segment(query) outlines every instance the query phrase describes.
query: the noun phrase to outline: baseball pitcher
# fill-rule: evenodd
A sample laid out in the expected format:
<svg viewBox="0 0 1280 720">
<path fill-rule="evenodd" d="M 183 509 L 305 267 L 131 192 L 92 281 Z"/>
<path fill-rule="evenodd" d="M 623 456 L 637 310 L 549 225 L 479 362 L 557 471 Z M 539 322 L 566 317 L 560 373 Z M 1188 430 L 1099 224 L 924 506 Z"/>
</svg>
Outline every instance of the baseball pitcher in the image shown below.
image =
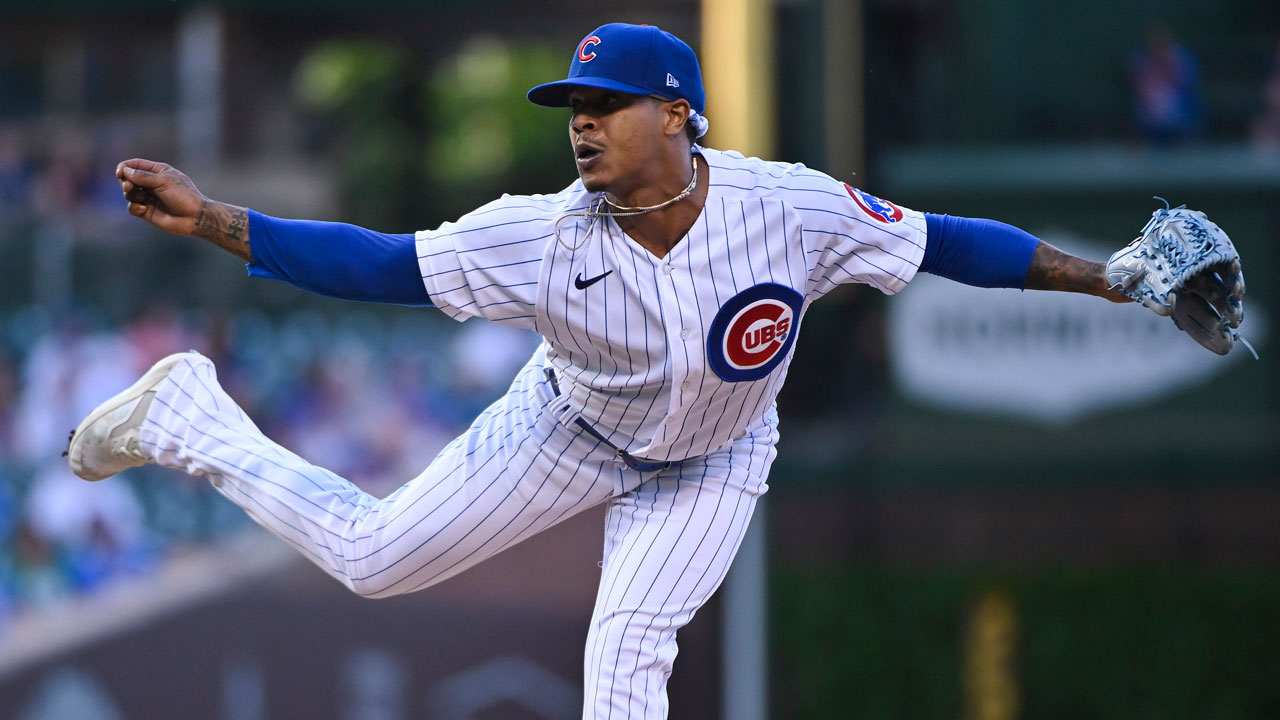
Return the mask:
<svg viewBox="0 0 1280 720">
<path fill-rule="evenodd" d="M 656 27 L 609 23 L 591 32 L 575 47 L 567 79 L 533 87 L 527 98 L 538 105 L 569 108 L 568 135 L 579 178 L 553 195 L 504 196 L 452 222 L 413 234 L 385 234 L 343 224 L 280 219 L 204 197 L 186 175 L 165 164 L 135 158 L 120 163 L 117 173 L 130 213 L 168 232 L 205 239 L 248 262 L 251 275 L 281 279 L 312 292 L 350 299 L 434 307 L 460 321 L 477 318 L 534 330 L 544 341 L 506 391 L 418 475 L 385 498 L 377 498 L 269 440 L 220 386 L 212 362 L 193 352 L 164 358 L 131 387 L 94 410 L 75 431 L 68 450 L 70 465 L 83 479 L 98 480 L 147 462 L 206 477 L 221 493 L 340 582 L 363 596 L 382 597 L 425 589 L 591 506 L 606 505 L 602 573 L 584 656 L 584 718 L 665 718 L 678 632 L 721 584 L 767 482 L 779 436 L 776 403 L 808 306 L 842 283 L 864 283 L 897 294 L 922 270 L 972 285 L 1080 292 L 1118 303 L 1139 299 L 1218 353 L 1230 351 L 1242 316 L 1243 283 L 1236 254 L 1225 234 L 1201 215 L 1179 210 L 1107 263 L 1074 258 L 1005 223 L 918 213 L 800 165 L 766 161 L 699 145 L 708 127 L 700 68 L 690 46 Z"/>
</svg>

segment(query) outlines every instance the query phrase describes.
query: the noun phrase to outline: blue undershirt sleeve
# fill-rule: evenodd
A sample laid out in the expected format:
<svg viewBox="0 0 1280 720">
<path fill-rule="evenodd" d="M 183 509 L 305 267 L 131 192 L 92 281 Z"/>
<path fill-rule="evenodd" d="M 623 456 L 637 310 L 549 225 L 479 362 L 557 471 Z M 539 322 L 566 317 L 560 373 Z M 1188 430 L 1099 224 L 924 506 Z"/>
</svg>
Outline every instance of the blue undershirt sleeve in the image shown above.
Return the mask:
<svg viewBox="0 0 1280 720">
<path fill-rule="evenodd" d="M 349 224 L 274 218 L 249 209 L 249 234 L 253 261 L 247 266 L 250 276 L 279 279 L 313 293 L 341 299 L 428 307 L 432 303 L 420 276 L 414 236 L 410 234 L 383 234 Z"/>
<path fill-rule="evenodd" d="M 992 288 L 999 287 L 1024 289 L 1033 253 L 1040 240 L 1025 231 L 1001 222 L 925 213 L 927 232 L 925 254 L 919 270 L 974 286 Z"/>
</svg>

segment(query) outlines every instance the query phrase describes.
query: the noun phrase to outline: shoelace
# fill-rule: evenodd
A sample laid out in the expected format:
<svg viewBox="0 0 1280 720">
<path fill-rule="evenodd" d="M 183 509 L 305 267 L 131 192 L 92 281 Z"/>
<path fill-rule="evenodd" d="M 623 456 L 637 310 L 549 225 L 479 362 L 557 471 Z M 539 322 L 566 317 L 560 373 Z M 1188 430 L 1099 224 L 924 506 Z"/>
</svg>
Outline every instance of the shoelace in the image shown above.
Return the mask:
<svg viewBox="0 0 1280 720">
<path fill-rule="evenodd" d="M 111 448 L 111 454 L 118 457 L 124 457 L 135 460 L 145 460 L 147 459 L 139 447 L 139 439 L 136 433 L 130 433 L 123 443 Z"/>
</svg>

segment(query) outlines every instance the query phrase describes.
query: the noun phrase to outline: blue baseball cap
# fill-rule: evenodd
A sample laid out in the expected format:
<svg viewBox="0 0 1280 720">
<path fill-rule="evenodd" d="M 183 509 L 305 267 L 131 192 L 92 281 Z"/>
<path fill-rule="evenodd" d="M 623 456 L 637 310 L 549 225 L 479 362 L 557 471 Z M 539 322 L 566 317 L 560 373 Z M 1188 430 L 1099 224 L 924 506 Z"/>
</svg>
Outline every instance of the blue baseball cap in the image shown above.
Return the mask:
<svg viewBox="0 0 1280 720">
<path fill-rule="evenodd" d="M 549 107 L 568 107 L 570 90 L 576 86 L 592 87 L 640 95 L 656 94 L 667 98 L 687 100 L 695 112 L 704 113 L 705 97 L 699 63 L 692 48 L 674 35 L 655 26 L 611 23 L 602 26 L 587 35 L 579 44 L 572 60 L 567 79 L 539 85 L 529 91 L 527 97 L 533 103 Z"/>
</svg>

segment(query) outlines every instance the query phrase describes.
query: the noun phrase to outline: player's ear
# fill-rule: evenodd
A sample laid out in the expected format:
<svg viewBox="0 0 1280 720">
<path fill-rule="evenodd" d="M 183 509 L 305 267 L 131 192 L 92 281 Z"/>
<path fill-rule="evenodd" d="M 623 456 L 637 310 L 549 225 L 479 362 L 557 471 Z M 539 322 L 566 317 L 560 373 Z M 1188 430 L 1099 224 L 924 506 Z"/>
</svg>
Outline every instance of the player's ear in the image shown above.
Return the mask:
<svg viewBox="0 0 1280 720">
<path fill-rule="evenodd" d="M 664 127 L 664 134 L 670 137 L 685 133 L 685 126 L 689 120 L 690 106 L 687 100 L 679 99 L 665 104 Z"/>
</svg>

